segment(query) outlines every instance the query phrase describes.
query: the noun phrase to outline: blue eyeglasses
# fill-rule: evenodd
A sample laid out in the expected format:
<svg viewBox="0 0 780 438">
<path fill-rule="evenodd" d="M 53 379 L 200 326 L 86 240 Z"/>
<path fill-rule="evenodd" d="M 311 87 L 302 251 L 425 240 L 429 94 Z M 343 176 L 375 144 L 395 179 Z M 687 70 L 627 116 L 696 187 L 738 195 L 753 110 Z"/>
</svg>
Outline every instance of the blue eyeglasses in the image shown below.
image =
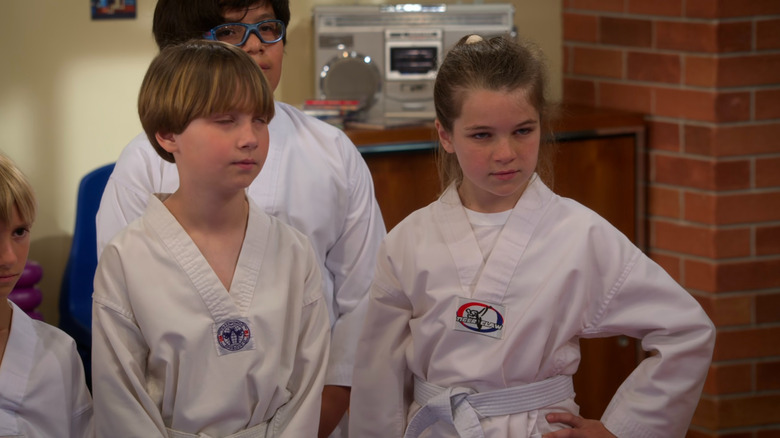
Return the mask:
<svg viewBox="0 0 780 438">
<path fill-rule="evenodd" d="M 221 41 L 238 46 L 244 45 L 249 37 L 250 33 L 254 33 L 262 43 L 269 44 L 278 42 L 285 36 L 285 27 L 282 21 L 274 19 L 272 20 L 265 20 L 254 24 L 236 23 L 228 23 L 217 26 L 213 28 L 204 34 L 204 39 Z"/>
</svg>

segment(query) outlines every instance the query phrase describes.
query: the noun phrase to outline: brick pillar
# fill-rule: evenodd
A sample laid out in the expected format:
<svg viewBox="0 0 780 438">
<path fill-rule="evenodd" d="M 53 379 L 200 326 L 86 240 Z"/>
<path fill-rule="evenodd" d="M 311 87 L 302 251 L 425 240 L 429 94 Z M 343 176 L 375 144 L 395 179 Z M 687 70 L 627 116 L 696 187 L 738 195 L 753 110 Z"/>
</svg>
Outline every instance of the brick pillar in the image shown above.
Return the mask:
<svg viewBox="0 0 780 438">
<path fill-rule="evenodd" d="M 650 255 L 699 300 L 718 328 L 714 359 L 688 437 L 780 438 L 780 0 L 563 0 L 564 64 L 564 101 L 641 112 L 648 115 L 647 219 Z"/>
</svg>

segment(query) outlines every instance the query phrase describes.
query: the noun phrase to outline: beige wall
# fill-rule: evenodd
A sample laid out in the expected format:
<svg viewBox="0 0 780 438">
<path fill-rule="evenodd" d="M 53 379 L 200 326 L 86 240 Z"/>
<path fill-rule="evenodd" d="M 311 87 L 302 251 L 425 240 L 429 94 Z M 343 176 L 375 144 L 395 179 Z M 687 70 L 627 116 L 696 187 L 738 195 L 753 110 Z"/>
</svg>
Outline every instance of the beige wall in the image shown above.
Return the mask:
<svg viewBox="0 0 780 438">
<path fill-rule="evenodd" d="M 30 257 L 44 265 L 44 277 L 40 285 L 45 297 L 41 309 L 47 321 L 56 324 L 58 319 L 57 302 L 61 277 L 67 257 L 74 224 L 76 190 L 81 177 L 92 169 L 116 159 L 124 145 L 141 130 L 135 107 L 137 91 L 146 68 L 157 50 L 150 32 L 155 0 L 139 0 L 136 20 L 90 20 L 89 1 L 3 0 L 0 4 L 0 149 L 15 160 L 32 181 L 38 195 L 40 210 L 33 232 L 33 241 Z M 340 4 L 344 1 L 318 0 L 291 0 L 292 13 L 285 59 L 284 77 L 276 94 L 277 98 L 292 104 L 300 104 L 314 93 L 311 75 L 313 71 L 311 9 L 314 4 Z M 561 97 L 561 4 L 557 1 L 513 0 L 516 7 L 516 23 L 520 34 L 538 41 L 549 58 L 553 99 Z M 376 1 L 360 1 L 352 4 L 380 4 Z"/>
</svg>

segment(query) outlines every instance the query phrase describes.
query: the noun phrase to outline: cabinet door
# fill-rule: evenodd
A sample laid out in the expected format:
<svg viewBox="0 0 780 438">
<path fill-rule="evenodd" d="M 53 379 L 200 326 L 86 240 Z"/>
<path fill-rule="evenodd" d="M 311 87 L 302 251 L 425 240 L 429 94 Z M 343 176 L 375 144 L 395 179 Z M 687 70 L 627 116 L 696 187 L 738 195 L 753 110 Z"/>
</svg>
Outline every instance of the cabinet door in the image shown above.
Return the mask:
<svg viewBox="0 0 780 438">
<path fill-rule="evenodd" d="M 593 210 L 606 219 L 622 232 L 631 240 L 635 242 L 637 237 L 636 222 L 637 213 L 636 196 L 637 185 L 636 178 L 636 162 L 635 137 L 631 135 L 614 136 L 565 141 L 559 143 L 555 161 L 553 190 L 560 195 L 574 199 Z"/>
<path fill-rule="evenodd" d="M 388 231 L 409 214 L 416 210 L 425 206 L 437 199 L 439 192 L 439 183 L 438 174 L 435 163 L 435 154 L 433 149 L 366 153 L 363 156 L 372 175 L 377 200 L 382 212 L 385 225 Z"/>
<path fill-rule="evenodd" d="M 636 190 L 637 186 L 635 164 L 636 157 L 635 140 L 633 135 L 617 136 L 567 141 L 559 143 L 555 162 L 554 191 L 562 196 L 572 198 L 595 211 L 610 222 L 632 240 L 636 241 Z M 625 337 L 599 339 L 584 339 L 580 341 L 582 359 L 574 380 L 577 402 L 581 408 L 581 415 L 586 418 L 599 419 L 618 387 L 638 364 L 638 346 L 636 340 Z"/>
</svg>

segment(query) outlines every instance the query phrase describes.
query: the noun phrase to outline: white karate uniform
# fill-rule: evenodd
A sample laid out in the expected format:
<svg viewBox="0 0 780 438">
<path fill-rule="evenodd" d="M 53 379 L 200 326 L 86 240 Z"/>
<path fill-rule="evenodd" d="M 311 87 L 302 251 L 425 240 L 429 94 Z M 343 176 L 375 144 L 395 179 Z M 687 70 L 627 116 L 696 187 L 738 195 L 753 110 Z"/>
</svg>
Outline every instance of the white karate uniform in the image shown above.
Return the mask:
<svg viewBox="0 0 780 438">
<path fill-rule="evenodd" d="M 151 195 L 145 215 L 132 223 L 106 246 L 96 271 L 93 313 L 93 389 L 97 437 L 201 436 L 224 437 L 253 427 L 258 436 L 299 438 L 316 435 L 329 345 L 329 325 L 317 259 L 307 238 L 287 225 L 261 211 L 251 200 L 246 235 L 228 293 L 192 240 L 159 199 Z M 219 347 L 218 332 L 226 321 L 243 321 L 251 334 L 244 347 L 232 352 Z"/>
<path fill-rule="evenodd" d="M 86 382 L 82 363 L 76 349 L 75 341 L 60 329 L 40 321 L 34 320 L 9 300 L 13 310 L 10 334 L 0 368 L 0 436 L 35 438 L 88 438 L 94 436 L 92 401 Z"/>
<path fill-rule="evenodd" d="M 524 385 L 561 375 L 570 376 L 576 372 L 581 357 L 577 339 L 625 335 L 640 339 L 643 350 L 655 352 L 638 366 L 617 391 L 601 420 L 612 433 L 621 437 L 683 437 L 698 401 L 714 347 L 714 327 L 696 300 L 607 221 L 577 202 L 555 195 L 535 176 L 510 214 L 486 263 L 454 186 L 449 188 L 439 200 L 409 216 L 389 233 L 380 251 L 366 321 L 358 346 L 351 402 L 350 435 L 362 437 L 400 437 L 419 405 L 412 400 L 412 375 L 443 388 L 466 387 L 481 393 Z M 550 406 L 527 412 L 481 419 L 485 437 L 537 437 L 564 426 L 546 423 L 544 415 L 552 411 L 579 412 L 572 397 Z M 494 304 L 503 316 L 501 340 L 486 335 L 488 331 L 454 330 L 463 325 L 456 321 L 462 300 Z M 457 437 L 452 427 L 438 421 L 420 437 Z"/>
<path fill-rule="evenodd" d="M 350 386 L 357 338 L 363 321 L 368 292 L 374 271 L 377 251 L 386 231 L 375 196 L 371 174 L 356 147 L 343 132 L 284 103 L 275 102 L 275 115 L 269 124 L 270 144 L 267 158 L 259 175 L 248 188 L 248 196 L 267 213 L 296 228 L 310 239 L 321 265 L 326 303 L 329 309 L 332 329 L 331 351 L 326 378 L 327 385 Z M 96 219 L 98 249 L 99 253 L 111 238 L 130 222 L 143 214 L 150 193 L 173 193 L 179 185 L 177 169 L 174 164 L 162 160 L 154 150 L 144 134 L 140 134 L 125 147 L 107 184 Z"/>
</svg>

